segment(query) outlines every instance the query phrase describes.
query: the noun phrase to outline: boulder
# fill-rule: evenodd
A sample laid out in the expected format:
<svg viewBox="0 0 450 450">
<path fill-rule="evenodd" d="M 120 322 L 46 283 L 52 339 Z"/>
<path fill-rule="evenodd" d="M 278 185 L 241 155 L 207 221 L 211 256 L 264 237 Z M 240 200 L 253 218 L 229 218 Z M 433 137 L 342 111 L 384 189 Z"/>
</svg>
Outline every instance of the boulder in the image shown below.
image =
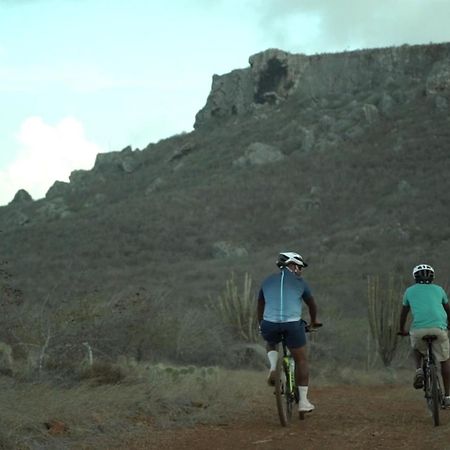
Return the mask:
<svg viewBox="0 0 450 450">
<path fill-rule="evenodd" d="M 194 151 L 195 149 L 195 145 L 189 142 L 183 145 L 175 150 L 172 154 L 169 159 L 169 163 L 170 162 L 178 161 Z"/>
<path fill-rule="evenodd" d="M 250 166 L 261 165 L 269 163 L 277 162 L 282 160 L 286 157 L 279 149 L 271 145 L 256 142 L 249 145 L 244 154 L 244 155 L 239 158 L 233 162 L 233 165 L 240 166 Z"/>
<path fill-rule="evenodd" d="M 244 247 L 237 246 L 231 242 L 225 241 L 218 241 L 213 244 L 213 254 L 214 258 L 219 258 L 217 259 L 232 257 L 243 257 L 248 255 L 248 250 Z"/>
<path fill-rule="evenodd" d="M 371 104 L 367 104 L 363 105 L 363 111 L 364 117 L 366 121 L 368 124 L 372 124 L 378 121 L 380 116 L 378 108 L 375 105 Z"/>
</svg>

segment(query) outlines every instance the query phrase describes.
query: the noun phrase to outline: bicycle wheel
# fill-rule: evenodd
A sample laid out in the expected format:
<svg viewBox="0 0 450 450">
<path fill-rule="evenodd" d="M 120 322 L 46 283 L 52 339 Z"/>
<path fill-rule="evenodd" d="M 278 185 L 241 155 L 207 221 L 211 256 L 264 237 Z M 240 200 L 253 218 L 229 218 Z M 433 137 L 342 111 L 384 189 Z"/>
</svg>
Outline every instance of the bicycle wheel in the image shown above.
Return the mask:
<svg viewBox="0 0 450 450">
<path fill-rule="evenodd" d="M 277 408 L 280 421 L 282 426 L 288 426 L 291 416 L 292 412 L 292 408 L 289 409 L 287 401 L 288 397 L 287 393 L 289 388 L 283 361 L 283 357 L 279 357 L 277 363 L 276 371 L 275 388 L 275 392 Z"/>
<path fill-rule="evenodd" d="M 429 406 L 433 417 L 433 421 L 435 426 L 439 426 L 440 421 L 439 418 L 439 412 L 441 405 L 440 393 L 438 376 L 436 367 L 433 363 L 429 368 L 430 374 L 429 373 L 430 385 L 430 391 Z"/>
</svg>

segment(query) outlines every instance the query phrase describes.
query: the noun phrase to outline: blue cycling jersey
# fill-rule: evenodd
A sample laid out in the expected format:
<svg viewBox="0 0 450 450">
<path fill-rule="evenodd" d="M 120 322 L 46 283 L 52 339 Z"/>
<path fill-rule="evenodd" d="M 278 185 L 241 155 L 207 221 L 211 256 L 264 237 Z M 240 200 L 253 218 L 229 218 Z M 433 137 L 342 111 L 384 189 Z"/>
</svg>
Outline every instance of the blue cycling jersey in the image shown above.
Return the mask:
<svg viewBox="0 0 450 450">
<path fill-rule="evenodd" d="M 265 301 L 264 314 L 264 320 L 277 323 L 284 322 L 290 322 L 300 320 L 302 312 L 302 299 L 306 300 L 312 296 L 310 288 L 303 278 L 297 276 L 287 268 L 283 268 L 279 273 L 271 275 L 263 281 L 259 294 L 259 298 Z"/>
</svg>

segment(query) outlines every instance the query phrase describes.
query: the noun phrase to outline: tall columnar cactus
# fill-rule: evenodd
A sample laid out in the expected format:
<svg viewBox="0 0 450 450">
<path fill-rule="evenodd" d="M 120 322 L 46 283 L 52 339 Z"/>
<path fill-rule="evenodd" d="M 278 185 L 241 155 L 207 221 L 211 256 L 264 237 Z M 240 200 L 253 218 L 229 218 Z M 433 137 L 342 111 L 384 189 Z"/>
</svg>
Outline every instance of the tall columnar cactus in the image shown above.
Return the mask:
<svg viewBox="0 0 450 450">
<path fill-rule="evenodd" d="M 216 309 L 222 317 L 225 322 L 231 327 L 239 338 L 247 342 L 257 342 L 259 337 L 258 332 L 256 308 L 256 300 L 252 290 L 252 281 L 251 276 L 247 273 L 245 273 L 243 286 L 240 292 L 235 281 L 234 273 L 232 273 L 230 278 L 226 283 L 224 293 L 218 297 L 218 301 L 214 303 Z"/>
<path fill-rule="evenodd" d="M 394 357 L 399 341 L 397 334 L 401 307 L 402 285 L 401 280 L 396 279 L 392 276 L 388 278 L 387 283 L 380 283 L 380 276 L 368 276 L 368 317 L 371 335 L 376 345 L 376 349 L 385 367 L 389 367 Z"/>
</svg>

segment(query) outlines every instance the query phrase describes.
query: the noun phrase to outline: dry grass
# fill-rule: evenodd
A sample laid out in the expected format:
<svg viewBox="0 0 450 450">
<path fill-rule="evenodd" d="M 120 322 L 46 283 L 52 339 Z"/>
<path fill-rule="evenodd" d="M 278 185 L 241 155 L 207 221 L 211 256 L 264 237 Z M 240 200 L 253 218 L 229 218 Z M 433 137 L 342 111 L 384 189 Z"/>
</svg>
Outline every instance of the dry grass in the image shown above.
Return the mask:
<svg viewBox="0 0 450 450">
<path fill-rule="evenodd" d="M 0 423 L 0 448 L 28 449 L 107 448 L 107 442 L 148 431 L 148 427 L 167 428 L 179 426 L 191 426 L 197 423 L 220 423 L 239 413 L 251 409 L 251 399 L 263 394 L 264 384 L 263 375 L 252 372 L 230 371 L 215 368 L 181 367 L 158 365 L 137 365 L 121 369 L 128 374 L 120 383 L 112 384 L 107 376 L 107 384 L 99 384 L 99 377 L 89 379 L 68 388 L 44 383 L 21 383 L 5 377 L 0 378 L 0 401 L 2 405 Z M 60 433 L 51 426 L 54 421 L 62 423 L 65 429 Z M 254 382 L 261 376 L 260 382 Z M 100 373 L 105 378 L 105 371 Z"/>
</svg>

